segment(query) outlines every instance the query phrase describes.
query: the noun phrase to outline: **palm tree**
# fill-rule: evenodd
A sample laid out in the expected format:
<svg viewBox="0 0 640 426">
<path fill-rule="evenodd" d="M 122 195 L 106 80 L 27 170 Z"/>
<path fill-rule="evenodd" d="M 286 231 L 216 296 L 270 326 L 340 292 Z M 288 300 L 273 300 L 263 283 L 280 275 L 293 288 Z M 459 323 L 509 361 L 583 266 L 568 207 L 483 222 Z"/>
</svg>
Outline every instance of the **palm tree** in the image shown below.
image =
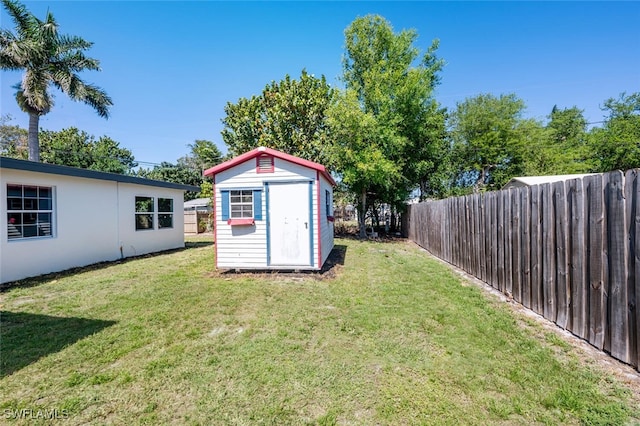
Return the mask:
<svg viewBox="0 0 640 426">
<path fill-rule="evenodd" d="M 50 86 L 54 86 L 75 101 L 80 101 L 94 108 L 100 117 L 108 118 L 112 101 L 101 88 L 84 82 L 79 78 L 78 73 L 84 70 L 100 70 L 98 60 L 84 56 L 83 52 L 93 45 L 78 36 L 62 35 L 58 33 L 58 25 L 50 11 L 44 21 L 37 18 L 16 0 L 2 0 L 3 5 L 15 23 L 15 34 L 5 29 L 0 29 L 0 70 L 24 70 L 22 81 L 15 85 L 17 102 L 21 109 L 29 115 L 28 143 L 30 160 L 39 162 L 39 146 L 38 133 L 40 117 L 48 113 L 54 104 L 52 95 L 49 91 Z"/>
</svg>

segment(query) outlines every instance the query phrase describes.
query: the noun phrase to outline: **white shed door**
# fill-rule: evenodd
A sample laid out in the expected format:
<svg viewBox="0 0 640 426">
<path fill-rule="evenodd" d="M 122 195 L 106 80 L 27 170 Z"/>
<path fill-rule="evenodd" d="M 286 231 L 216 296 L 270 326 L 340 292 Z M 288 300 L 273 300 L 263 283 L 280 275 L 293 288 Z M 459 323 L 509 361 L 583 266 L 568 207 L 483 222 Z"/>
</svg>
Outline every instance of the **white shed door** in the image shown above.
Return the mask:
<svg viewBox="0 0 640 426">
<path fill-rule="evenodd" d="M 270 265 L 311 265 L 311 251 L 310 245 L 311 241 L 312 223 L 310 223 L 310 182 L 296 182 L 292 183 L 269 183 L 269 213 Z"/>
</svg>

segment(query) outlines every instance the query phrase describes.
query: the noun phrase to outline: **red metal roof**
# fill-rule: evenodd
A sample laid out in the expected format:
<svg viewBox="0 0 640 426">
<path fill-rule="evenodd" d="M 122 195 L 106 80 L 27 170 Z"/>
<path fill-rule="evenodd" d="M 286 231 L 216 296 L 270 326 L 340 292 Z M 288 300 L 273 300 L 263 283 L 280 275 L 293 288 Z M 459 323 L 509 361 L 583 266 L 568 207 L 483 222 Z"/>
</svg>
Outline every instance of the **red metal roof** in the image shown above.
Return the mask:
<svg viewBox="0 0 640 426">
<path fill-rule="evenodd" d="M 231 168 L 246 161 L 264 154 L 270 155 L 277 158 L 315 170 L 321 173 L 334 187 L 336 183 L 329 173 L 323 165 L 288 154 L 274 149 L 263 147 L 259 147 L 254 149 L 208 169 L 204 173 L 205 176 L 214 176 L 219 173 Z"/>
</svg>

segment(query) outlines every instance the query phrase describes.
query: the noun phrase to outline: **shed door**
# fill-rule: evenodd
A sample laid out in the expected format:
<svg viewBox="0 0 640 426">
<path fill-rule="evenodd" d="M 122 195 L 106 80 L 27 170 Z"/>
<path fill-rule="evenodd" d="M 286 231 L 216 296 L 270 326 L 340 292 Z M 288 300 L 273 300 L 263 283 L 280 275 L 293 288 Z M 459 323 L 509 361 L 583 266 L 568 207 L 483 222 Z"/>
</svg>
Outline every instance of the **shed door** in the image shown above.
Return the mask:
<svg viewBox="0 0 640 426">
<path fill-rule="evenodd" d="M 268 188 L 269 218 L 269 233 L 270 265 L 297 265 L 306 266 L 311 265 L 311 240 L 312 230 L 311 203 L 311 184 L 307 182 L 292 182 L 288 183 L 269 183 Z"/>
</svg>

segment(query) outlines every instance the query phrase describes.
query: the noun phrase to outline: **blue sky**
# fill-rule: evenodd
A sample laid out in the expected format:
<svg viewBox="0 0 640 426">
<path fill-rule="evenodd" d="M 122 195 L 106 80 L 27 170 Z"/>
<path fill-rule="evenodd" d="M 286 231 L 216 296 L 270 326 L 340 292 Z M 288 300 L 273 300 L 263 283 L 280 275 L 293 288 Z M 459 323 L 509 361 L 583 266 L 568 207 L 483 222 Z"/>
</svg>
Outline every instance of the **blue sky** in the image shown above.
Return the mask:
<svg viewBox="0 0 640 426">
<path fill-rule="evenodd" d="M 282 80 L 287 74 L 297 79 L 303 69 L 317 76 L 324 75 L 331 84 L 340 88 L 345 29 L 356 17 L 376 13 L 387 19 L 397 32 L 411 27 L 419 33 L 417 46 L 424 52 L 436 37 L 441 41 L 438 56 L 446 61 L 435 96 L 442 105 L 454 110 L 457 102 L 482 93 L 500 94 L 515 93 L 527 104 L 526 117 L 544 120 L 555 104 L 561 108 L 578 106 L 590 122 L 602 121 L 604 113 L 600 108 L 606 99 L 640 91 L 640 2 L 339 2 L 106 1 L 24 1 L 27 8 L 43 19 L 49 9 L 59 22 L 61 33 L 78 35 L 95 44 L 87 54 L 101 61 L 102 71 L 81 74 L 84 79 L 105 89 L 114 101 L 109 120 L 98 117 L 90 107 L 69 100 L 57 93 L 55 108 L 41 119 L 41 129 L 57 130 L 74 126 L 98 137 L 105 134 L 132 151 L 137 161 L 147 163 L 173 162 L 190 151 L 187 145 L 198 139 L 212 140 L 226 153 L 221 134 L 225 103 L 259 94 L 269 82 Z M 13 123 L 27 128 L 27 116 L 16 107 L 12 85 L 20 80 L 20 73 L 0 73 L 0 111 L 13 116 Z M 3 9 L 0 24 L 3 29 L 14 27 Z"/>
</svg>

